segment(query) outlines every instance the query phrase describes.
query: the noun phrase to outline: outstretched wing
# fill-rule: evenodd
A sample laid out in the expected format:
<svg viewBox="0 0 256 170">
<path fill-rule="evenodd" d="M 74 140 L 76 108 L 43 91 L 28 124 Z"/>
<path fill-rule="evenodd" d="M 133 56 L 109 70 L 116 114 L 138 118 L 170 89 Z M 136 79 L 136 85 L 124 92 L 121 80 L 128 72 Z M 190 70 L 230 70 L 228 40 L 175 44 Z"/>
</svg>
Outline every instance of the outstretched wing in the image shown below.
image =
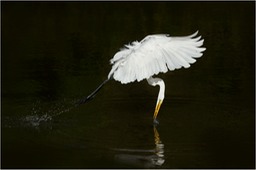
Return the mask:
<svg viewBox="0 0 256 170">
<path fill-rule="evenodd" d="M 198 31 L 192 35 L 181 37 L 170 37 L 167 35 L 162 34 L 154 35 L 149 35 L 139 42 L 136 41 L 129 45 L 124 46 L 127 48 L 122 49 L 118 52 L 115 55 L 110 61 L 113 66 L 108 76 L 110 78 L 112 75 L 115 80 L 119 81 L 123 84 L 129 83 L 137 80 L 138 82 L 144 79 L 146 79 L 161 72 L 165 73 L 169 70 L 173 70 L 178 69 L 182 67 L 186 68 L 190 67 L 190 64 L 196 62 L 196 58 L 202 57 L 202 53 L 206 48 L 201 47 L 203 44 L 203 39 L 200 40 L 201 36 L 196 37 Z"/>
</svg>

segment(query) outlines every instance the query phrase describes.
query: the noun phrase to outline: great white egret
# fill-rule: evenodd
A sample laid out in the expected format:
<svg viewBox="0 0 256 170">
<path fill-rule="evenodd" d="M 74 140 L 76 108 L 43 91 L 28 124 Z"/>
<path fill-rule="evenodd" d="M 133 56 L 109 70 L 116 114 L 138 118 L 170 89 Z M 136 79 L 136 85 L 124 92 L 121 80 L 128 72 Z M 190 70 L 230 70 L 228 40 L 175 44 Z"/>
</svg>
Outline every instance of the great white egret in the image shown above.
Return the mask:
<svg viewBox="0 0 256 170">
<path fill-rule="evenodd" d="M 160 72 L 165 73 L 169 70 L 174 71 L 172 70 L 183 68 L 189 68 L 191 64 L 196 62 L 196 58 L 202 57 L 202 52 L 207 49 L 202 47 L 204 41 L 200 36 L 196 37 L 198 31 L 193 34 L 188 36 L 172 37 L 166 34 L 149 35 L 139 42 L 135 41 L 127 45 L 123 48 L 119 50 L 109 62 L 113 65 L 111 70 L 108 75 L 108 78 L 94 91 L 90 95 L 83 99 L 78 102 L 78 104 L 84 103 L 92 99 L 105 83 L 112 79 L 120 82 L 123 84 L 131 83 L 137 80 L 139 82 L 142 80 L 146 79 L 149 85 L 154 86 L 158 85 L 160 88 L 153 117 L 153 122 L 158 123 L 157 119 L 156 119 L 161 105 L 164 99 L 165 88 L 165 84 L 163 80 L 159 78 L 154 78 L 151 76 L 159 74 Z"/>
</svg>

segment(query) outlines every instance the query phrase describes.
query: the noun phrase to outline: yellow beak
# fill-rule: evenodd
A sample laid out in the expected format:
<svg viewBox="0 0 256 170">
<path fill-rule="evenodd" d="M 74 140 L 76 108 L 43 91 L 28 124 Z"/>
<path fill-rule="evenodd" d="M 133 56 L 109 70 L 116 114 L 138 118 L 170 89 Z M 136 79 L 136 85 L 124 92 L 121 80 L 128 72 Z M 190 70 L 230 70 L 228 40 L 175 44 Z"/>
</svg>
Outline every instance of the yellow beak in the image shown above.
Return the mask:
<svg viewBox="0 0 256 170">
<path fill-rule="evenodd" d="M 159 111 L 162 103 L 163 101 L 162 100 L 158 100 L 157 104 L 155 108 L 155 113 L 154 111 L 153 119 L 156 119 Z"/>
</svg>

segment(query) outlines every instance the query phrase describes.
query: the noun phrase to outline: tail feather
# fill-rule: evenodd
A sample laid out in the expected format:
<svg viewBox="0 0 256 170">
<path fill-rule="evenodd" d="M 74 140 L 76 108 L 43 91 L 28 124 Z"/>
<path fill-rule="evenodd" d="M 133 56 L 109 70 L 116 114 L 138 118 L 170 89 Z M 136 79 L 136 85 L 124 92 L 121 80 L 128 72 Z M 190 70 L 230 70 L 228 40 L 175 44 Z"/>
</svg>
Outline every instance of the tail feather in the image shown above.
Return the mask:
<svg viewBox="0 0 256 170">
<path fill-rule="evenodd" d="M 91 94 L 84 98 L 78 101 L 76 104 L 79 105 L 83 104 L 93 99 L 103 86 L 104 85 L 110 80 L 112 79 L 110 78 L 108 79 L 107 79 L 96 88 Z"/>
</svg>

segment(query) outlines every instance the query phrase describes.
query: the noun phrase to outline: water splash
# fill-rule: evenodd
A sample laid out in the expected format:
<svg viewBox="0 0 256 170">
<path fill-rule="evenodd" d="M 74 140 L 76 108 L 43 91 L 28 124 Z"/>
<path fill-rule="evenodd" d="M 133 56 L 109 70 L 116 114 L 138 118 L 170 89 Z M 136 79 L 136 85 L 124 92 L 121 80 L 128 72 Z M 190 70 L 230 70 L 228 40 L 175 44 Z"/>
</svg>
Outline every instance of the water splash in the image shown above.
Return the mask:
<svg viewBox="0 0 256 170">
<path fill-rule="evenodd" d="M 27 111 L 25 111 L 29 113 L 27 115 L 19 117 L 4 117 L 3 120 L 4 127 L 10 127 L 8 128 L 17 127 L 31 127 L 36 129 L 41 128 L 51 128 L 54 122 L 60 118 L 56 118 L 63 114 L 68 112 L 75 107 L 74 104 L 75 100 L 70 100 L 62 99 L 61 101 L 51 102 L 44 103 L 40 101 L 37 101 L 32 104 L 32 108 Z"/>
<path fill-rule="evenodd" d="M 53 119 L 51 115 L 43 114 L 45 115 L 39 115 L 35 114 L 37 115 L 29 115 L 21 119 L 24 122 L 28 124 L 26 125 L 32 125 L 30 126 L 36 127 L 41 126 L 39 125 L 43 122 L 48 122 L 52 120 Z"/>
</svg>

